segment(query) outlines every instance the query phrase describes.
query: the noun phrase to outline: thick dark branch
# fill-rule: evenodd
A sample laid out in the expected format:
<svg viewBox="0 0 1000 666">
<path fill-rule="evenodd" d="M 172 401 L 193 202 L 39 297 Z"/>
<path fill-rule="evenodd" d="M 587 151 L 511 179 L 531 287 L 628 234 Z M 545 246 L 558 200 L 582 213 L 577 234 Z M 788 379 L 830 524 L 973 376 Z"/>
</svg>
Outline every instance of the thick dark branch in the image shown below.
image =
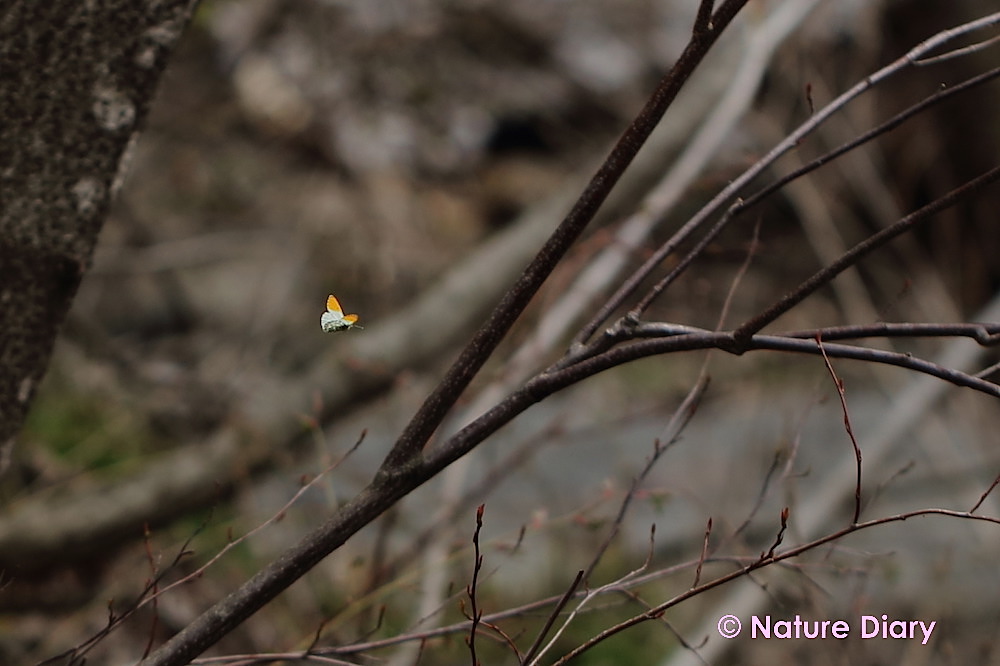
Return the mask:
<svg viewBox="0 0 1000 666">
<path fill-rule="evenodd" d="M 421 450 L 450 409 L 576 238 L 581 234 L 701 60 L 747 0 L 726 0 L 713 15 L 709 30 L 695 32 L 687 48 L 609 155 L 573 208 L 498 305 L 408 425 L 384 461 L 374 482 L 330 519 L 235 591 L 208 610 L 142 662 L 147 666 L 184 665 L 227 634 L 375 518 L 442 468 L 421 462 Z"/>
<path fill-rule="evenodd" d="M 609 193 L 645 142 L 681 89 L 721 33 L 747 0 L 727 0 L 714 14 L 707 30 L 696 30 L 687 47 L 639 114 L 622 136 L 566 217 L 463 351 L 435 390 L 427 399 L 401 435 L 381 468 L 381 472 L 394 473 L 419 453 L 455 402 L 491 354 L 559 261 L 593 218 Z"/>
<path fill-rule="evenodd" d="M 706 331 L 681 327 L 688 332 L 680 333 L 675 325 L 640 324 L 635 330 L 636 335 L 652 335 L 657 327 L 666 327 L 665 336 L 621 345 L 567 367 L 541 374 L 457 433 L 443 445 L 429 454 L 424 464 L 425 473 L 434 474 L 472 449 L 487 437 L 532 405 L 569 386 L 613 367 L 649 356 L 684 351 L 715 349 L 740 354 L 754 350 L 767 350 L 822 355 L 814 339 L 793 338 L 777 335 L 754 335 L 737 349 L 732 332 Z M 829 357 L 850 359 L 896 366 L 940 378 L 957 386 L 973 389 L 1000 399 L 1000 385 L 908 354 L 833 343 L 823 343 L 823 349 Z"/>
<path fill-rule="evenodd" d="M 781 337 L 814 339 L 818 336 L 825 342 L 836 340 L 857 339 L 877 337 L 897 338 L 910 337 L 968 337 L 985 346 L 991 346 L 1000 343 L 1000 323 L 893 323 L 879 322 L 873 324 L 830 327 L 787 332 L 780 333 Z"/>
<path fill-rule="evenodd" d="M 807 136 L 848 103 L 879 83 L 917 63 L 921 57 L 942 45 L 962 35 L 991 26 L 1000 21 L 1000 12 L 939 33 L 920 44 L 903 56 L 860 82 L 818 111 L 742 174 L 733 180 L 693 217 L 689 220 L 645 261 L 602 306 L 574 339 L 575 345 L 581 345 L 589 339 L 600 326 L 633 293 L 647 280 L 653 271 L 693 233 L 710 219 L 726 203 L 781 156 L 796 146 Z M 712 231 L 717 234 L 721 229 L 724 223 Z M 933 103 L 941 100 L 932 96 Z M 975 84 L 982 83 L 977 76 Z"/>
</svg>

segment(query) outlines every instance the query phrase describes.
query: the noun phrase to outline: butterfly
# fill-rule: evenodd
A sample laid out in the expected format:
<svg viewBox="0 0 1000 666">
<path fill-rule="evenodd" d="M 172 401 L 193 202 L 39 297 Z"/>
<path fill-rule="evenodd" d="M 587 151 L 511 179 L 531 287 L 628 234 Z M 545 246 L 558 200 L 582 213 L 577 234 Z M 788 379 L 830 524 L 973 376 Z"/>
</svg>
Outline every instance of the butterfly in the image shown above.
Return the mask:
<svg viewBox="0 0 1000 666">
<path fill-rule="evenodd" d="M 336 297 L 329 294 L 327 301 L 327 311 L 322 314 L 321 321 L 322 330 L 325 332 L 335 332 L 348 329 L 355 327 L 358 320 L 358 314 L 343 314 L 343 309 Z M 356 326 L 360 329 L 364 327 Z"/>
</svg>

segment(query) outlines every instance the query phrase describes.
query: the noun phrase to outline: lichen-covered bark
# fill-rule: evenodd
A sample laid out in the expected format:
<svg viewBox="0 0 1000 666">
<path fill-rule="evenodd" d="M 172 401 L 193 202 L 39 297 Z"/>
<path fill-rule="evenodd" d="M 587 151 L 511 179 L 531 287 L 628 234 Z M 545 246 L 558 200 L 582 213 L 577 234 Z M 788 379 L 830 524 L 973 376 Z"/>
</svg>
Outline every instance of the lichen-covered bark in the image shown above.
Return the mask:
<svg viewBox="0 0 1000 666">
<path fill-rule="evenodd" d="M 0 446 L 6 460 L 35 390 L 46 369 L 57 332 L 88 264 L 110 201 L 125 170 L 129 145 L 134 141 L 168 57 L 189 20 L 197 0 L 49 0 L 4 0 L 0 5 Z"/>
</svg>

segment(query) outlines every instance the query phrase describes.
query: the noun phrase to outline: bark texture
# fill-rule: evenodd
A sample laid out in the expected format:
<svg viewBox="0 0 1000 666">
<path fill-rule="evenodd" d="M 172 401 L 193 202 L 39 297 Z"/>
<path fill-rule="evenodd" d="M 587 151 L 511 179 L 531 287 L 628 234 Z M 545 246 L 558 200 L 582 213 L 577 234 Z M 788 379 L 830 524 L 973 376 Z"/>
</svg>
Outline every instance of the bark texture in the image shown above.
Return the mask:
<svg viewBox="0 0 1000 666">
<path fill-rule="evenodd" d="M 198 0 L 52 0 L 8 0 L 0 4 L 0 445 L 6 462 L 35 390 L 45 371 L 59 327 L 88 266 L 111 199 L 126 168 L 128 151 L 146 114 L 167 59 L 187 23 Z"/>
</svg>

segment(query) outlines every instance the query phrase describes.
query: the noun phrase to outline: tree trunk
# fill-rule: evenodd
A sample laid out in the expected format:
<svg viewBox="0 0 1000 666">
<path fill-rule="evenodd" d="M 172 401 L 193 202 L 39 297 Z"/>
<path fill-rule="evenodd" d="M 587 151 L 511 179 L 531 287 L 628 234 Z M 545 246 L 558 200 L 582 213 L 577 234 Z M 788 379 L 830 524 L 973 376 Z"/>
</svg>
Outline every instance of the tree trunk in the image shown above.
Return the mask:
<svg viewBox="0 0 1000 666">
<path fill-rule="evenodd" d="M 165 64 L 197 4 L 197 0 L 162 0 L 138 3 L 131 0 L 7 0 L 0 4 L 0 445 L 2 469 L 8 463 L 15 436 L 47 366 L 57 332 L 90 261 L 102 223 L 127 164 L 128 149 L 137 136 Z"/>
</svg>

